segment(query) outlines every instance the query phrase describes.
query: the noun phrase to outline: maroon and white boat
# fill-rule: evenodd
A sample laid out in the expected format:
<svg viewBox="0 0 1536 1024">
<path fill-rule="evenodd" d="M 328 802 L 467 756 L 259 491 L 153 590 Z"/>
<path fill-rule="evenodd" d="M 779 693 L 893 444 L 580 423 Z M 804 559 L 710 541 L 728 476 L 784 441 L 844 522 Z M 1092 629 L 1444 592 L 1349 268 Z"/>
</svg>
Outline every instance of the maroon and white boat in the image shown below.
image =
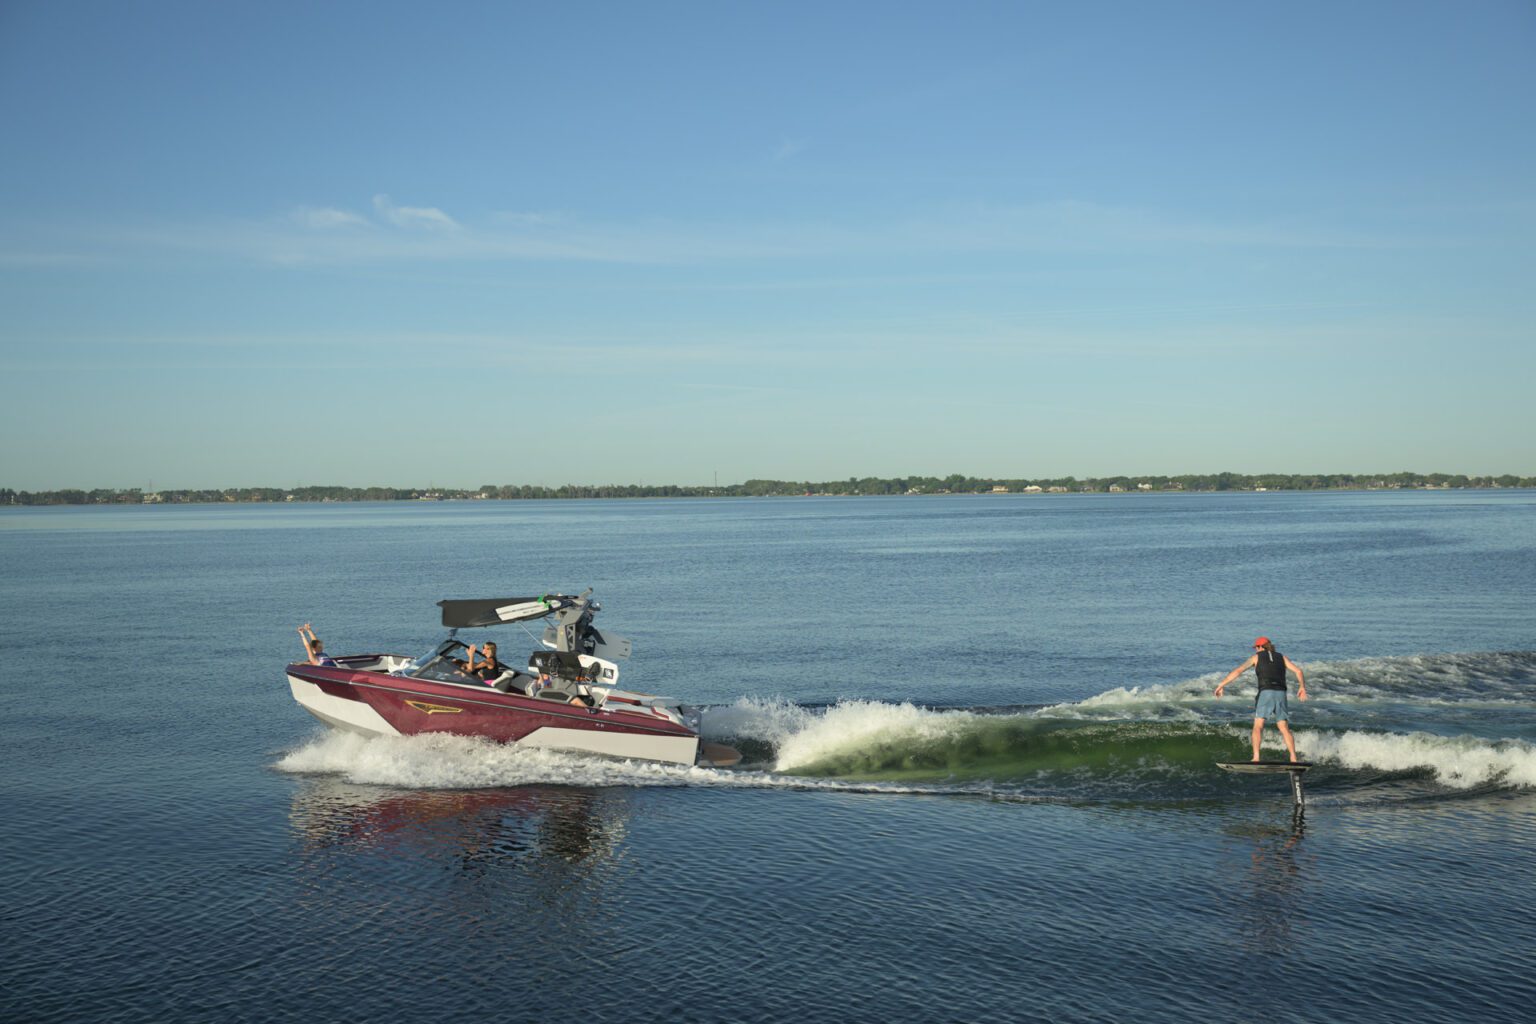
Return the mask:
<svg viewBox="0 0 1536 1024">
<path fill-rule="evenodd" d="M 540 597 L 441 601 L 442 623 L 450 634 L 423 657 L 367 654 L 333 657 L 334 665 L 289 664 L 286 675 L 297 703 L 330 727 L 366 735 L 411 735 L 440 732 L 483 737 L 511 744 L 666 763 L 727 767 L 740 761 L 740 754 L 731 747 L 701 741 L 700 711 L 677 700 L 618 689 L 618 661 L 630 656 L 630 641 L 595 629 L 591 619 L 600 608 L 587 591 L 578 596 L 546 595 Z M 467 645 L 458 638 L 458 630 L 546 619 L 551 619 L 525 669 L 507 668 L 496 678 L 484 679 L 466 673 Z"/>
</svg>

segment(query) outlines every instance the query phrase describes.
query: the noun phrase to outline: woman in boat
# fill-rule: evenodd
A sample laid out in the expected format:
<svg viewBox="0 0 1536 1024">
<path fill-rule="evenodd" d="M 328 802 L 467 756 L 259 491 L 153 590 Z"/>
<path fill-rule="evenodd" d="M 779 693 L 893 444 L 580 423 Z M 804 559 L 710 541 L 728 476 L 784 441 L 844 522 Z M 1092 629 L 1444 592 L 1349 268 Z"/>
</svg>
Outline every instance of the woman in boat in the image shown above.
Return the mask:
<svg viewBox="0 0 1536 1024">
<path fill-rule="evenodd" d="M 323 649 L 323 642 L 317 637 L 309 623 L 304 623 L 298 630 L 310 664 L 322 667 L 338 667 L 337 663 L 326 654 Z"/>
<path fill-rule="evenodd" d="M 478 655 L 474 644 L 468 647 L 468 660 L 464 664 L 466 673 L 476 677 L 487 683 L 492 683 L 509 669 L 497 660 L 496 654 L 497 648 L 495 642 L 486 642 Z"/>
</svg>

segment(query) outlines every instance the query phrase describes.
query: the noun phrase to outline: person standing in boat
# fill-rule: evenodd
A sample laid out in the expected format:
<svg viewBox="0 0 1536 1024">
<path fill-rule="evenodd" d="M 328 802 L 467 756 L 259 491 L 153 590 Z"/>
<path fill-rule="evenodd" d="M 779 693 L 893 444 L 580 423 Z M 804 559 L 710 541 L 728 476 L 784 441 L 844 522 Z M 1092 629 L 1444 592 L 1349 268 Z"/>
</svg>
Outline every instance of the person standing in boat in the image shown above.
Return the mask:
<svg viewBox="0 0 1536 1024">
<path fill-rule="evenodd" d="M 1275 649 L 1269 638 L 1261 636 L 1254 641 L 1254 654 L 1228 674 L 1215 688 L 1215 697 L 1222 698 L 1224 688 L 1251 666 L 1255 671 L 1258 682 L 1251 739 L 1252 745 L 1252 762 L 1259 762 L 1262 731 L 1266 720 L 1273 720 L 1283 740 L 1291 762 L 1298 762 L 1294 740 L 1288 725 L 1287 690 L 1286 671 L 1293 673 L 1298 681 L 1298 699 L 1305 702 L 1308 698 L 1304 676 L 1301 668 Z"/>
<path fill-rule="evenodd" d="M 317 637 L 309 623 L 306 623 L 297 629 L 304 645 L 310 664 L 322 667 L 339 667 L 335 661 L 325 654 L 322 641 Z"/>
</svg>

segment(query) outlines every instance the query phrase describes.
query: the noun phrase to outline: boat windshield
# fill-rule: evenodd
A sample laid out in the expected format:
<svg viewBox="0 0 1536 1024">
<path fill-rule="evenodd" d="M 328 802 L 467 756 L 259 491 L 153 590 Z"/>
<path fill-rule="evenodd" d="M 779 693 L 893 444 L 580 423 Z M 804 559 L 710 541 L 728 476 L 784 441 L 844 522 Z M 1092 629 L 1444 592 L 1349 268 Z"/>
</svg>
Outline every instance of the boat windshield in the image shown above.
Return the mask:
<svg viewBox="0 0 1536 1024">
<path fill-rule="evenodd" d="M 409 672 L 412 677 L 448 682 L 480 682 L 480 680 L 467 674 L 462 667 L 467 658 L 467 646 L 456 639 L 450 639 L 441 643 L 429 654 L 420 659 L 420 667 Z"/>
</svg>

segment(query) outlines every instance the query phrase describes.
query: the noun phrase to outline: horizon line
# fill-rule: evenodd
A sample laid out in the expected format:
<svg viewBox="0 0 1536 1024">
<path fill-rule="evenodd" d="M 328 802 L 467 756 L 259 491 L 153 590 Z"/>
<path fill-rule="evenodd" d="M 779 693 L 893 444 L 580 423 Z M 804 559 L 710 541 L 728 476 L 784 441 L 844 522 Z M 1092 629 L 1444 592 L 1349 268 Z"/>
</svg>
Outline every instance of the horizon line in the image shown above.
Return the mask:
<svg viewBox="0 0 1536 1024">
<path fill-rule="evenodd" d="M 1425 487 L 1520 488 L 1536 486 L 1536 477 L 1516 473 L 1368 472 L 1243 473 L 1225 470 L 1207 473 L 1153 474 L 1113 474 L 1101 476 L 1010 477 L 972 476 L 962 474 L 848 477 L 822 481 L 755 477 L 733 483 L 530 483 L 507 483 L 462 487 L 431 484 L 425 486 L 301 484 L 290 486 L 248 485 L 213 487 L 122 487 L 25 489 L 0 486 L 0 505 L 33 504 L 19 499 L 54 498 L 53 504 L 113 504 L 135 494 L 147 502 L 162 495 L 245 495 L 245 501 L 312 500 L 302 496 L 328 492 L 391 492 L 377 500 L 394 500 L 431 495 L 497 500 L 527 500 L 530 492 L 554 495 L 594 491 L 637 491 L 650 493 L 606 496 L 666 496 L 662 491 L 687 492 L 676 496 L 741 496 L 744 488 L 759 493 L 797 491 L 839 494 L 871 493 L 860 488 L 883 485 L 885 489 L 872 494 L 979 493 L 984 487 L 993 493 L 1016 493 L 1026 490 L 1082 491 L 1107 489 L 1122 483 L 1141 490 L 1163 491 L 1252 489 L 1299 490 L 1390 488 L 1394 486 Z M 604 497 L 596 493 L 575 496 Z"/>
</svg>

